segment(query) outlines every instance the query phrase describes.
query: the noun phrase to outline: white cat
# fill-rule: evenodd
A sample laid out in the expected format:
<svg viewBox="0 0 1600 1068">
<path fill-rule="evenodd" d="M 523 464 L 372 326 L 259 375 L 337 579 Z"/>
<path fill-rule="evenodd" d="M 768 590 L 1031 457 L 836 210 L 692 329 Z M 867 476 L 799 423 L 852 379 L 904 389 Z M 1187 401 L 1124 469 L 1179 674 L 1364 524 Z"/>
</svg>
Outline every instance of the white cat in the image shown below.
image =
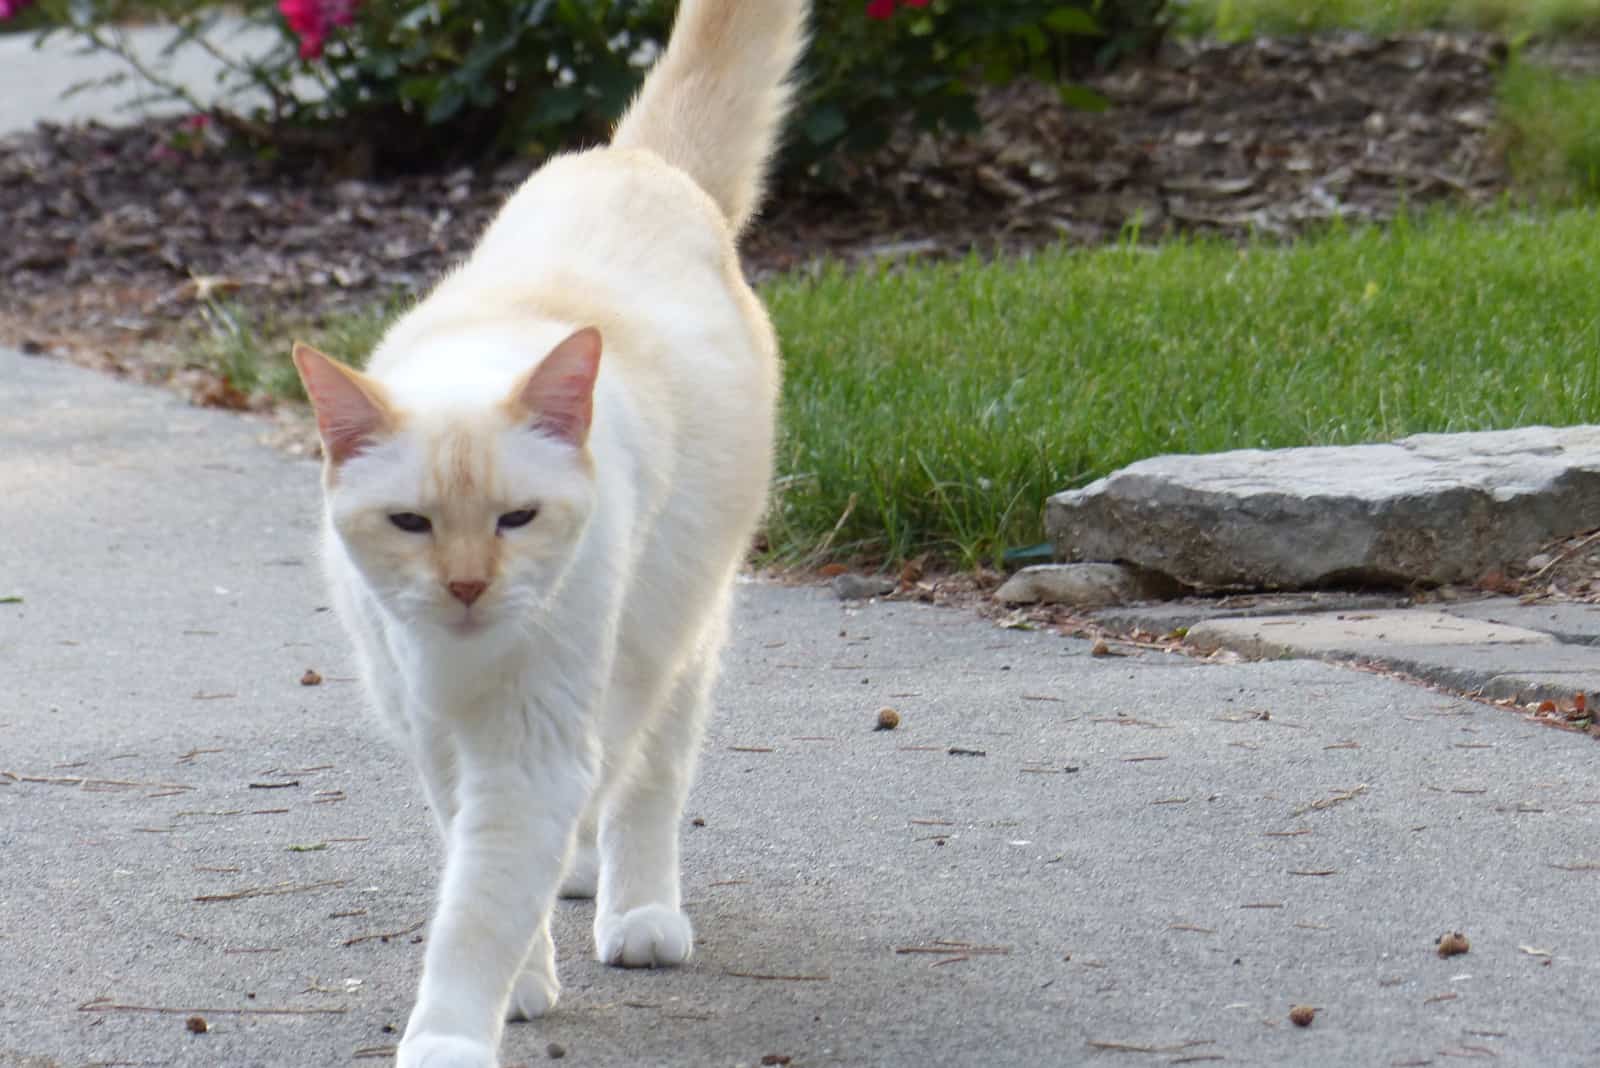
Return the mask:
<svg viewBox="0 0 1600 1068">
<path fill-rule="evenodd" d="M 361 374 L 301 344 L 293 352 L 325 443 L 325 554 L 336 606 L 355 643 L 368 693 L 417 766 L 445 841 L 446 861 L 416 1002 L 398 1053 L 402 1068 L 486 1068 L 494 1065 L 504 1020 L 545 1013 L 559 993 L 549 919 L 557 892 L 597 898 L 593 935 L 600 960 L 629 968 L 680 964 L 692 953 L 692 926 L 680 908 L 678 830 L 725 631 L 731 585 L 763 510 L 770 473 L 780 364 L 770 322 L 742 275 L 733 240 L 755 210 L 770 152 L 790 98 L 786 79 L 803 45 L 807 0 L 683 0 L 671 42 L 607 147 L 551 160 L 511 197 L 468 261 L 390 330 Z"/>
</svg>

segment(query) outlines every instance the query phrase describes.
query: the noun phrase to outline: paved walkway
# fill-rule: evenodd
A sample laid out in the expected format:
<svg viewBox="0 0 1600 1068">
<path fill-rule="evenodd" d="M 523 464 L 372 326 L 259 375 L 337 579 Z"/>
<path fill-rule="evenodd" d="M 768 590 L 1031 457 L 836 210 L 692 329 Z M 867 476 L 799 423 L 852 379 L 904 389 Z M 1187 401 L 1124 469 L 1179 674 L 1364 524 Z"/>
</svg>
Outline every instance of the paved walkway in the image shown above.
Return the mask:
<svg viewBox="0 0 1600 1068">
<path fill-rule="evenodd" d="M 591 962 L 588 904 L 563 903 L 556 924 L 567 994 L 550 1020 L 510 1029 L 505 1063 L 542 1064 L 553 1041 L 574 1065 L 754 1065 L 774 1054 L 803 1066 L 1104 1063 L 1389 1064 L 1493 1053 L 1509 1064 L 1595 1064 L 1600 1044 L 1581 995 L 1600 980 L 1600 938 L 1587 905 L 1600 885 L 1596 743 L 1496 709 L 1314 661 L 1217 664 L 1154 652 L 1095 658 L 1086 642 L 994 627 L 963 613 L 896 604 L 843 605 L 825 591 L 750 584 L 742 590 L 737 633 L 685 835 L 686 892 L 703 941 L 685 970 L 627 974 Z M 0 666 L 0 1065 L 274 1065 L 347 1064 L 392 1044 L 409 1006 L 439 861 L 409 770 L 370 730 L 311 559 L 317 469 L 258 445 L 259 424 L 46 360 L 0 351 L 0 598 Z M 1453 928 L 1472 940 L 1468 956 L 1440 959 L 1433 941 Z M 1308 1031 L 1287 1022 L 1291 1003 L 1319 1007 Z M 881 705 L 901 710 L 898 732 L 871 730 Z M 187 1033 L 189 1009 L 207 1017 L 210 1033 Z"/>
</svg>

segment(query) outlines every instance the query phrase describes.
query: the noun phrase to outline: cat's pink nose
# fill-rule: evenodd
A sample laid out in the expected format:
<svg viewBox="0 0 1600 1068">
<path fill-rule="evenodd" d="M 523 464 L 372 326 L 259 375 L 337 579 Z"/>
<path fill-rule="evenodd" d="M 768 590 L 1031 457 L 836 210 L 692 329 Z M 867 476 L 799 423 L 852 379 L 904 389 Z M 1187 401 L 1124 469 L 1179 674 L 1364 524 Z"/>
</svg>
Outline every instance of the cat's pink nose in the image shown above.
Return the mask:
<svg viewBox="0 0 1600 1068">
<path fill-rule="evenodd" d="M 451 581 L 446 585 L 453 597 L 469 607 L 480 597 L 487 587 L 487 582 L 479 580 L 471 580 L 469 581 Z"/>
</svg>

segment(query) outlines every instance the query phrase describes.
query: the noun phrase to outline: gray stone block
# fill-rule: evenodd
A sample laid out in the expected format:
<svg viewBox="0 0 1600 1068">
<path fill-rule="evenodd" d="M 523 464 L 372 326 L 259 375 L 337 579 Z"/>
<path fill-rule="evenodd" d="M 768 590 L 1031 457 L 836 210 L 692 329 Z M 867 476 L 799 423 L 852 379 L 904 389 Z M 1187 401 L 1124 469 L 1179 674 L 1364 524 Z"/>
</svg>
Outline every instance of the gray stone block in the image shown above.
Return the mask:
<svg viewBox="0 0 1600 1068">
<path fill-rule="evenodd" d="M 1124 632 L 1141 631 L 1156 634 L 1168 634 L 1181 629 L 1186 630 L 1204 621 L 1216 619 L 1340 612 L 1357 612 L 1408 607 L 1411 599 L 1403 593 L 1359 592 L 1323 590 L 1309 592 L 1237 594 L 1220 597 L 1187 597 L 1177 600 L 1102 608 L 1089 614 L 1094 621 L 1112 629 Z"/>
<path fill-rule="evenodd" d="M 1141 461 L 1079 490 L 1056 494 L 1046 505 L 1046 527 L 1060 561 L 1123 562 L 1158 571 L 1200 587 L 1289 589 L 1358 582 L 1434 584 L 1476 579 L 1486 572 L 1525 560 L 1544 543 L 1600 525 L 1600 426 L 1413 436 L 1391 444 L 1229 452 L 1203 456 L 1164 456 Z"/>
<path fill-rule="evenodd" d="M 1578 692 L 1600 693 L 1600 657 L 1592 646 L 1559 644 L 1546 632 L 1418 608 L 1406 610 L 1210 620 L 1193 625 L 1184 640 L 1200 652 L 1225 648 L 1247 656 L 1265 658 L 1307 658 L 1371 664 L 1453 690 L 1525 702 L 1547 699 L 1566 701 Z"/>
<path fill-rule="evenodd" d="M 1527 645 L 1556 645 L 1549 635 L 1533 630 L 1456 617 L 1420 608 L 1361 612 L 1209 620 L 1189 628 L 1185 641 L 1203 652 L 1225 647 L 1249 656 L 1331 656 L 1342 659 L 1391 659 L 1412 648 L 1516 646 L 1508 655 L 1524 659 Z"/>
</svg>

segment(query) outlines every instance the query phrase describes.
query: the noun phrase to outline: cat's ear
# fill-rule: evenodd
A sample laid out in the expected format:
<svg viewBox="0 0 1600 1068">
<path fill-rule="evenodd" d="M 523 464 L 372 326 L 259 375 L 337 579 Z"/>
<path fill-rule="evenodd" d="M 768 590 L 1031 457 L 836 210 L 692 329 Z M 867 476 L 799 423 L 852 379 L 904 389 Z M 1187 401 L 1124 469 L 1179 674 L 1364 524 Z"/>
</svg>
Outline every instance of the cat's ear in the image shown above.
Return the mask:
<svg viewBox="0 0 1600 1068">
<path fill-rule="evenodd" d="M 325 454 L 333 466 L 338 466 L 393 429 L 394 417 L 378 384 L 360 373 L 300 342 L 295 342 L 292 357 L 314 409 Z"/>
<path fill-rule="evenodd" d="M 587 438 L 592 418 L 594 388 L 602 349 L 601 335 L 596 328 L 586 327 L 575 332 L 560 343 L 513 388 L 508 404 L 514 418 L 574 446 L 582 446 Z"/>
</svg>

